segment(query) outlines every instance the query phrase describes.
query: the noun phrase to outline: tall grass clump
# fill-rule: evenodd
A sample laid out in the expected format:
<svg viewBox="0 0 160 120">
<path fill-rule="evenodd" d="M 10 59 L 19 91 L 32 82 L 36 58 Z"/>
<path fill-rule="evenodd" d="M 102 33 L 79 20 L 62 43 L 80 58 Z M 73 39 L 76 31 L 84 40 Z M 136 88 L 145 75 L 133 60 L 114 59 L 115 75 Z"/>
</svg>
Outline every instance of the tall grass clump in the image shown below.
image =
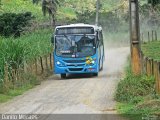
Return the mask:
<svg viewBox="0 0 160 120">
<path fill-rule="evenodd" d="M 143 116 L 143 118 L 154 116 L 157 118 L 159 118 L 160 112 L 159 105 L 160 107 L 160 100 L 158 95 L 156 94 L 155 89 L 155 81 L 154 77 L 150 77 L 144 74 L 137 76 L 133 75 L 132 71 L 131 70 L 131 65 L 128 65 L 126 68 L 125 72 L 126 74 L 124 78 L 119 82 L 115 95 L 115 99 L 117 102 L 117 111 L 123 115 L 131 120 L 141 120 Z"/>
<path fill-rule="evenodd" d="M 52 49 L 50 39 L 51 41 L 52 30 L 48 29 L 50 30 L 44 29 L 46 30 L 39 30 L 29 34 L 23 36 L 17 39 L 18 40 L 22 42 L 23 44 L 24 46 L 25 44 L 25 60 L 32 60 L 37 57 L 45 55 L 50 53 Z"/>
<path fill-rule="evenodd" d="M 143 100 L 143 96 L 144 97 L 150 94 L 154 93 L 154 86 L 155 82 L 153 77 L 149 77 L 145 75 L 141 75 L 137 76 L 133 75 L 133 73 L 131 71 L 131 66 L 129 65 L 126 69 L 126 75 L 124 79 L 119 82 L 115 96 L 116 101 L 120 102 L 127 103 L 135 104 Z"/>
<path fill-rule="evenodd" d="M 21 68 L 23 69 L 25 61 L 26 62 L 32 62 L 37 58 L 41 56 L 47 55 L 52 52 L 52 47 L 50 42 L 50 38 L 52 33 L 52 30 L 48 29 L 43 29 L 45 30 L 38 30 L 32 33 L 24 35 L 16 39 L 12 37 L 8 38 L 6 38 L 0 37 L 0 79 L 0 93 L 2 93 L 6 92 L 6 87 L 7 85 L 7 90 L 10 89 L 12 89 L 15 84 L 14 83 L 18 81 L 23 81 L 18 79 L 23 79 L 23 77 L 19 78 L 13 79 L 13 70 L 15 70 L 16 74 L 20 74 L 17 71 Z M 32 78 L 31 82 L 34 83 Z"/>
</svg>

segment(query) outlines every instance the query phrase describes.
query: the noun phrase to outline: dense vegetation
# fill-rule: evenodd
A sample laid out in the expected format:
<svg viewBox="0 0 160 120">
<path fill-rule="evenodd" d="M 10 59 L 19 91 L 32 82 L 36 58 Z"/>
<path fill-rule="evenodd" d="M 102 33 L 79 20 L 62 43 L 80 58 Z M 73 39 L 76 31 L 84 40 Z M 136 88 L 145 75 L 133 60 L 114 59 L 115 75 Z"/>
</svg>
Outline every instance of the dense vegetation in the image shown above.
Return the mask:
<svg viewBox="0 0 160 120">
<path fill-rule="evenodd" d="M 130 65 L 128 65 L 126 69 L 126 76 L 119 82 L 115 96 L 116 101 L 120 102 L 117 105 L 117 109 L 119 113 L 124 114 L 124 116 L 131 118 L 131 120 L 141 120 L 142 118 L 143 117 L 153 115 L 159 115 L 160 111 L 159 107 L 160 103 L 160 99 L 158 95 L 155 93 L 155 89 L 154 87 L 155 81 L 153 77 L 149 77 L 145 75 L 135 76 L 132 74 Z"/>
<path fill-rule="evenodd" d="M 1 36 L 10 37 L 8 36 L 20 37 L 20 35 L 24 30 L 25 27 L 29 25 L 31 19 L 32 21 L 33 17 L 31 13 L 32 12 L 24 12 L 26 13 L 21 13 L 17 14 L 13 13 L 5 13 L 1 15 L 0 16 L 0 34 Z"/>
<path fill-rule="evenodd" d="M 154 7 L 158 4 L 160 4 L 160 1 L 158 0 L 148 0 L 148 3 L 152 5 Z"/>
<path fill-rule="evenodd" d="M 13 69 L 17 69 L 23 66 L 25 61 L 30 62 L 34 60 L 34 59 L 39 57 L 50 53 L 52 49 L 50 41 L 52 30 L 48 29 L 50 30 L 44 30 L 36 31 L 32 33 L 24 35 L 16 39 L 11 37 L 9 38 L 0 37 L 0 58 L 0 86 L 5 82 L 4 79 L 5 67 L 7 64 L 8 68 L 8 75 L 11 76 L 11 70 Z M 1 93 L 5 92 L 4 91 L 3 87 L 1 87 L 0 92 Z M 11 80 L 13 79 L 8 79 Z"/>
<path fill-rule="evenodd" d="M 156 42 L 150 42 L 142 45 L 142 49 L 146 57 L 147 55 L 149 58 L 153 58 L 155 60 L 160 60 L 160 42 L 158 41 Z"/>
<path fill-rule="evenodd" d="M 123 102 L 136 103 L 141 101 L 144 96 L 146 96 L 151 93 L 154 92 L 154 79 L 152 77 L 148 77 L 144 75 L 140 76 L 134 76 L 130 71 L 129 69 L 127 72 L 127 76 L 120 82 L 118 86 L 117 91 L 116 97 L 115 97 L 118 102 Z"/>
</svg>

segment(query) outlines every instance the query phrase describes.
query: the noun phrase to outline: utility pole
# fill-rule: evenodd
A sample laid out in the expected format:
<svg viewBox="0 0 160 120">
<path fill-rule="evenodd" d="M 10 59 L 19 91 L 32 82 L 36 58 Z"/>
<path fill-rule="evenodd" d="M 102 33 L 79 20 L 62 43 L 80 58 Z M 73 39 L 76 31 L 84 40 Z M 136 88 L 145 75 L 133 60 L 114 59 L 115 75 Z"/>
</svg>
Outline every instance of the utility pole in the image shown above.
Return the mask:
<svg viewBox="0 0 160 120">
<path fill-rule="evenodd" d="M 99 5 L 100 1 L 98 0 L 96 2 L 96 17 L 95 24 L 98 25 L 99 21 Z"/>
<path fill-rule="evenodd" d="M 141 73 L 141 60 L 140 49 L 141 51 L 140 44 L 140 36 L 139 21 L 139 15 L 138 0 L 131 0 L 129 1 L 130 3 L 130 37 L 131 41 L 130 39 L 131 55 L 131 61 L 132 71 L 134 75 L 140 75 Z"/>
</svg>

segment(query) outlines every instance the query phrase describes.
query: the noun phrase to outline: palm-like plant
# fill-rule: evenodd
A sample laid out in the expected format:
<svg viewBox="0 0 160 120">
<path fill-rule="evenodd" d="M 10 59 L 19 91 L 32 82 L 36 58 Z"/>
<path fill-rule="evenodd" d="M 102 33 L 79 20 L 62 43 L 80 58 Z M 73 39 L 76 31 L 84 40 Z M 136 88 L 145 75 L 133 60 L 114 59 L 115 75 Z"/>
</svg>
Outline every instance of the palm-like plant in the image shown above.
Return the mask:
<svg viewBox="0 0 160 120">
<path fill-rule="evenodd" d="M 54 27 L 55 25 L 55 17 L 57 10 L 57 9 L 60 4 L 59 0 L 37 0 L 33 0 L 33 3 L 36 4 L 37 4 L 41 1 L 42 3 L 42 11 L 44 16 L 46 16 L 46 14 L 50 14 L 48 15 L 51 16 L 51 23 Z"/>
</svg>

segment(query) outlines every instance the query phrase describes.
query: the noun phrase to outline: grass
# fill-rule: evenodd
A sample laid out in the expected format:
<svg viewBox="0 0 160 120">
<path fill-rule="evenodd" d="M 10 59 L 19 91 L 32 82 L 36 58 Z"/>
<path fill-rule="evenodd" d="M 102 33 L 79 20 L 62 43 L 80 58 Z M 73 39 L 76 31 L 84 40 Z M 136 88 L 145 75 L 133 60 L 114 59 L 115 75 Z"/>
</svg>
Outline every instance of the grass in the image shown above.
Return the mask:
<svg viewBox="0 0 160 120">
<path fill-rule="evenodd" d="M 5 94 L 0 94 L 0 103 L 2 103 L 6 102 L 11 99 L 12 99 L 12 96 L 4 95 Z"/>
<path fill-rule="evenodd" d="M 17 81 L 13 82 L 10 76 L 11 75 L 11 71 L 12 69 L 16 69 L 20 67 L 23 68 L 24 62 L 31 62 L 35 60 L 35 58 L 37 58 L 41 56 L 47 55 L 52 52 L 51 37 L 53 31 L 50 29 L 44 29 L 42 30 L 37 30 L 31 33 L 26 34 L 16 39 L 11 37 L 10 38 L 6 38 L 0 37 L 0 82 L 0 98 L 1 98 L 0 102 L 3 102 L 11 98 L 13 97 L 11 96 L 16 96 L 22 94 L 23 92 L 36 85 L 39 84 L 36 77 L 32 75 L 22 75 L 24 85 L 23 83 L 22 85 L 22 80 L 18 79 L 18 82 L 15 86 L 17 87 L 15 89 L 13 85 L 11 84 L 17 82 Z M 3 67 L 7 64 L 8 69 L 7 73 L 8 73 L 7 77 L 10 82 L 9 83 L 9 91 L 8 88 L 6 90 L 4 86 L 6 85 L 4 79 L 6 75 L 5 74 L 5 67 Z"/>
<path fill-rule="evenodd" d="M 52 30 L 48 29 L 43 29 L 45 30 L 38 30 L 32 33 L 24 35 L 19 38 L 15 39 L 11 37 L 9 38 L 4 38 L 0 37 L 0 74 L 0 85 L 3 81 L 4 75 L 4 66 L 6 63 L 9 67 L 9 69 L 14 69 L 22 65 L 23 67 L 24 62 L 27 61 L 29 62 L 34 60 L 35 58 L 49 54 L 52 50 L 51 40 Z"/>
<path fill-rule="evenodd" d="M 1 60 L 4 59 L 10 59 L 10 60 L 14 58 L 14 61 L 17 62 L 17 59 L 20 58 L 23 60 L 31 60 L 39 56 L 42 56 L 47 54 L 50 53 L 52 48 L 51 44 L 51 40 L 52 32 L 54 32 L 50 29 L 45 29 L 43 30 L 38 30 L 34 32 L 26 34 L 26 35 L 21 36 L 21 37 L 16 39 L 11 37 L 10 38 L 6 38 L 0 37 L 0 48 L 1 52 L 0 57 L 1 55 Z"/>
<path fill-rule="evenodd" d="M 34 85 L 30 85 L 32 84 L 26 86 L 22 86 L 24 87 L 13 89 L 15 90 L 11 89 L 7 92 L 9 93 L 1 94 L 0 95 L 0 103 L 3 103 L 8 101 L 16 96 L 21 95 L 26 91 L 34 87 Z"/>
<path fill-rule="evenodd" d="M 0 15 L 2 13 L 12 12 L 13 13 L 18 13 L 25 12 L 29 11 L 27 12 L 32 12 L 32 13 L 36 18 L 36 19 L 40 21 L 43 21 L 47 18 L 43 16 L 41 9 L 41 5 L 34 5 L 32 2 L 32 0 L 2 0 L 2 3 Z"/>
<path fill-rule="evenodd" d="M 38 30 L 34 32 L 23 36 L 17 39 L 17 41 L 21 41 L 22 43 L 25 47 L 25 54 L 26 54 L 25 58 L 31 60 L 29 59 L 34 59 L 36 57 L 45 55 L 51 52 L 52 48 L 51 44 L 51 40 L 52 32 L 54 32 L 50 29 L 46 29 L 42 30 Z"/>
<path fill-rule="evenodd" d="M 115 99 L 118 103 L 117 104 L 117 111 L 123 115 L 124 116 L 128 117 L 132 120 L 141 120 L 143 116 L 150 115 L 160 115 L 160 98 L 157 94 L 156 96 L 154 88 L 155 81 L 153 77 L 149 77 L 145 75 L 135 76 L 132 74 L 130 65 L 128 65 L 126 69 L 126 74 L 125 78 L 120 81 L 118 85 L 117 90 L 115 95 Z"/>
<path fill-rule="evenodd" d="M 8 90 L 4 92 L 2 91 L 0 91 L 0 103 L 2 103 L 6 102 L 11 99 L 15 97 L 16 96 L 22 95 L 22 94 L 30 89 L 32 89 L 34 86 L 39 85 L 40 85 L 40 81 L 41 82 L 39 78 L 31 73 L 23 73 L 23 77 L 22 75 L 20 82 L 19 80 L 16 81 L 16 85 L 18 86 L 12 85 L 10 86 Z M 22 80 L 23 82 L 23 83 L 21 82 Z M 42 78 L 42 75 L 41 76 Z"/>
<path fill-rule="evenodd" d="M 126 69 L 126 77 L 122 80 L 120 81 L 118 85 L 117 90 L 115 97 L 115 99 L 119 102 L 125 102 L 133 104 L 136 104 L 142 101 L 143 101 L 143 97 L 148 95 L 154 93 L 154 84 L 155 82 L 153 77 L 149 77 L 145 75 L 134 76 L 131 71 L 131 69 L 132 68 L 128 67 Z"/>
<path fill-rule="evenodd" d="M 160 46 L 159 48 L 160 44 L 160 41 L 155 42 L 157 41 L 153 42 L 149 42 L 142 45 L 142 50 L 145 56 L 152 58 L 155 60 L 160 60 Z"/>
<path fill-rule="evenodd" d="M 160 96 L 155 93 L 155 89 L 154 87 L 155 83 L 155 79 L 153 77 L 149 77 L 145 75 L 135 76 L 132 74 L 130 65 L 128 65 L 126 69 L 126 75 L 124 79 L 120 81 L 120 82 L 118 85 L 115 97 L 116 101 L 118 102 L 117 107 L 118 112 L 132 119 L 133 120 L 141 120 L 143 116 L 147 116 L 147 117 L 149 120 L 152 115 L 159 116 L 160 116 Z M 159 41 L 155 41 L 153 42 L 149 42 L 142 45 L 142 50 L 145 56 L 152 58 L 155 60 L 160 60 L 160 43 Z"/>
</svg>

